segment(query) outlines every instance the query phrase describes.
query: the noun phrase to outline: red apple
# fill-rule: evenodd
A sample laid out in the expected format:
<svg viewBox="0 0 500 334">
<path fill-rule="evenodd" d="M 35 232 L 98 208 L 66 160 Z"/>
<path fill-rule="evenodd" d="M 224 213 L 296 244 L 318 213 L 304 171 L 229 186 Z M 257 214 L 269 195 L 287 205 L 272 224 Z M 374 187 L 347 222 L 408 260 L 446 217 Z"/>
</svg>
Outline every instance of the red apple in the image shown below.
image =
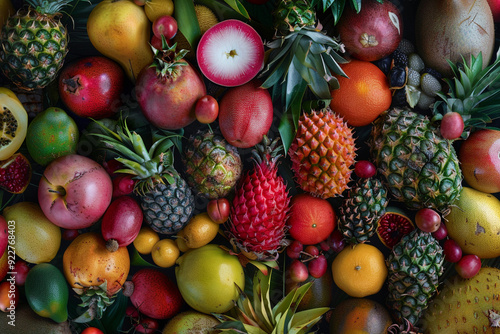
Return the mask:
<svg viewBox="0 0 500 334">
<path fill-rule="evenodd" d="M 489 3 L 493 16 L 495 24 L 496 23 L 500 22 L 500 0 L 488 0 L 488 4 Z"/>
<path fill-rule="evenodd" d="M 474 132 L 465 140 L 462 142 L 458 156 L 465 181 L 474 189 L 487 193 L 495 193 L 500 192 L 500 130 L 482 129 Z"/>
<path fill-rule="evenodd" d="M 87 157 L 75 154 L 71 154 L 56 159 L 47 166 L 40 181 L 38 191 L 38 200 L 41 208 L 47 218 L 57 226 L 68 229 L 80 229 L 89 227 L 98 221 L 105 212 L 111 201 L 113 188 L 111 178 L 102 165 Z"/>
</svg>

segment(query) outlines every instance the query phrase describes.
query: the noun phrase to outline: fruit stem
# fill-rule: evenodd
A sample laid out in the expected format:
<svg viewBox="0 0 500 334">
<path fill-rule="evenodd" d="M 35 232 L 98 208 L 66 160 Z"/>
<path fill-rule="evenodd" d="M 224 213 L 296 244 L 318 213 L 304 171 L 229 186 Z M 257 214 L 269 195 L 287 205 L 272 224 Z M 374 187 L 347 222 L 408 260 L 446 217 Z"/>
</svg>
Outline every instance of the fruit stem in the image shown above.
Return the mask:
<svg viewBox="0 0 500 334">
<path fill-rule="evenodd" d="M 61 186 L 57 186 L 57 188 L 55 189 L 49 189 L 48 191 L 52 193 L 55 193 L 61 196 L 65 196 L 66 194 L 66 190 Z"/>
<path fill-rule="evenodd" d="M 238 55 L 236 51 L 237 50 L 232 49 L 234 50 L 229 51 L 231 52 L 226 52 L 226 57 L 229 59 L 231 57 L 233 58 Z"/>
</svg>

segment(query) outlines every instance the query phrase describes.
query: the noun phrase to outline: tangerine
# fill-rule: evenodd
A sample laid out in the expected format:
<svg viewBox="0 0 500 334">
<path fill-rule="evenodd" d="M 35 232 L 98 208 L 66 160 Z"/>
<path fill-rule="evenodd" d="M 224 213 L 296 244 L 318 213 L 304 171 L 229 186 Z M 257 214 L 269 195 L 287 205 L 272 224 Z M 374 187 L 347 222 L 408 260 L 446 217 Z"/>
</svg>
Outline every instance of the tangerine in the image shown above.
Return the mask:
<svg viewBox="0 0 500 334">
<path fill-rule="evenodd" d="M 342 116 L 349 125 L 357 127 L 368 125 L 376 119 L 381 113 L 389 108 L 392 102 L 392 95 L 387 77 L 377 66 L 370 62 L 352 59 L 349 63 L 343 64 L 340 66 L 348 77 L 338 76 L 339 88 L 331 91 L 331 99 L 330 107 L 333 111 Z"/>
<path fill-rule="evenodd" d="M 219 224 L 211 219 L 207 212 L 203 212 L 194 216 L 188 223 L 181 231 L 177 236 L 180 238 L 184 239 L 185 245 L 189 248 L 198 248 L 203 246 L 207 244 L 213 240 L 217 236 L 219 229 Z"/>
<path fill-rule="evenodd" d="M 332 263 L 332 273 L 334 281 L 338 287 L 350 296 L 360 298 L 375 294 L 380 291 L 387 277 L 388 271 L 385 262 L 385 258 L 382 252 L 374 246 L 366 244 L 351 245 L 345 248 L 337 255 Z"/>
<path fill-rule="evenodd" d="M 158 233 L 154 231 L 151 227 L 147 226 L 143 226 L 140 230 L 136 238 L 134 239 L 133 244 L 137 251 L 141 254 L 151 254 L 153 247 L 160 239 Z"/>
<path fill-rule="evenodd" d="M 153 262 L 160 267 L 164 268 L 168 268 L 173 266 L 179 257 L 180 256 L 180 252 L 179 248 L 174 240 L 170 239 L 162 239 L 155 243 L 153 247 L 151 254 Z"/>
</svg>

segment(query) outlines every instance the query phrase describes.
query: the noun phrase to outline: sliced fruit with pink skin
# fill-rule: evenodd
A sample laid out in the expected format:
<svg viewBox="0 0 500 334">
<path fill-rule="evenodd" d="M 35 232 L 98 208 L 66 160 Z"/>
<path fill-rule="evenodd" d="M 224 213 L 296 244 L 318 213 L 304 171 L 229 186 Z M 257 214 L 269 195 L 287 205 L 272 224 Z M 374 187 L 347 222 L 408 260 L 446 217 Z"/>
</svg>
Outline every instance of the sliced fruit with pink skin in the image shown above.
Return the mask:
<svg viewBox="0 0 500 334">
<path fill-rule="evenodd" d="M 16 194 L 20 194 L 24 192 L 29 184 L 32 174 L 32 168 L 30 163 L 28 159 L 21 153 L 16 153 L 7 159 L 0 162 L 0 188 L 8 192 Z"/>
<path fill-rule="evenodd" d="M 202 36 L 199 42 L 196 53 L 198 64 L 201 71 L 205 77 L 216 84 L 227 87 L 232 87 L 241 85 L 246 83 L 253 79 L 264 66 L 264 47 L 262 39 L 255 29 L 249 25 L 239 20 L 233 19 L 229 19 L 221 22 L 208 29 Z"/>
<path fill-rule="evenodd" d="M 153 34 L 161 40 L 162 34 L 167 40 L 171 40 L 177 34 L 178 28 L 177 22 L 174 17 L 167 15 L 158 17 L 153 23 L 152 26 Z"/>
</svg>

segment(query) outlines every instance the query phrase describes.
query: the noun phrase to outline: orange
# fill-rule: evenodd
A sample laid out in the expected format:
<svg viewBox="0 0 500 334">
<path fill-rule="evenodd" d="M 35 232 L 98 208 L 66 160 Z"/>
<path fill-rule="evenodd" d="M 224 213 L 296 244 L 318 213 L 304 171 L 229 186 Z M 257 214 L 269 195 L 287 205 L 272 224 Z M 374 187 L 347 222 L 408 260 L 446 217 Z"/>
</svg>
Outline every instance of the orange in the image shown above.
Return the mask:
<svg viewBox="0 0 500 334">
<path fill-rule="evenodd" d="M 150 254 L 152 250 L 154 245 L 160 240 L 158 233 L 148 226 L 143 226 L 140 230 L 136 238 L 134 239 L 133 244 L 137 251 L 141 254 Z"/>
<path fill-rule="evenodd" d="M 175 241 L 171 239 L 162 239 L 155 243 L 153 247 L 151 254 L 153 262 L 160 267 L 164 268 L 168 268 L 173 266 L 176 262 L 180 255 L 180 251 Z"/>
<path fill-rule="evenodd" d="M 385 257 L 379 249 L 371 245 L 365 244 L 351 245 L 346 247 L 337 255 L 332 263 L 332 273 L 335 284 L 342 290 L 350 296 L 360 298 L 375 294 L 380 291 L 387 277 L 388 271 L 385 262 Z"/>
<path fill-rule="evenodd" d="M 392 100 L 392 93 L 389 87 L 388 77 L 376 66 L 369 61 L 353 60 L 340 66 L 349 78 L 338 76 L 339 88 L 331 91 L 331 99 L 330 108 L 339 115 L 343 116 L 345 121 L 350 125 L 356 127 L 368 125 L 376 119 L 379 115 L 390 107 Z"/>
<path fill-rule="evenodd" d="M 203 212 L 194 216 L 183 229 L 179 232 L 177 236 L 177 241 L 181 238 L 184 240 L 185 244 L 188 248 L 198 248 L 203 246 L 207 244 L 213 240 L 217 236 L 219 229 L 219 224 L 211 219 L 207 212 Z M 181 249 L 182 244 L 178 244 Z"/>
</svg>

